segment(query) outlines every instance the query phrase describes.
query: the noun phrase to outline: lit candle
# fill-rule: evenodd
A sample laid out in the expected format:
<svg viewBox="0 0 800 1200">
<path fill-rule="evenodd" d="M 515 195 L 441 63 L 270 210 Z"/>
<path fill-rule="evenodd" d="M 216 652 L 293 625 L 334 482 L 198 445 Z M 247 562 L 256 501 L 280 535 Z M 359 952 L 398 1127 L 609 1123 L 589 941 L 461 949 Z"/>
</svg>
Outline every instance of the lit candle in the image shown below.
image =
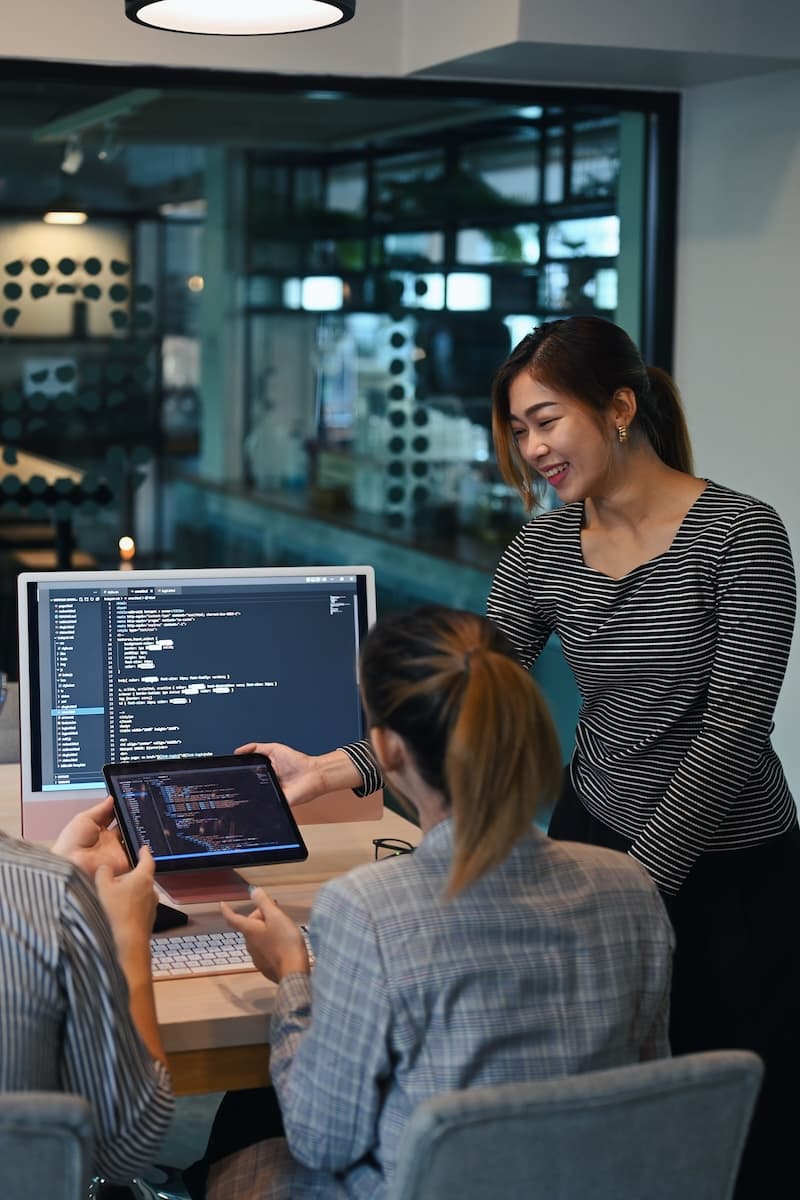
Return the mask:
<svg viewBox="0 0 800 1200">
<path fill-rule="evenodd" d="M 129 536 L 124 536 L 119 539 L 118 545 L 120 560 L 120 569 L 127 570 L 134 569 L 133 560 L 135 556 L 135 542 L 133 538 Z"/>
</svg>

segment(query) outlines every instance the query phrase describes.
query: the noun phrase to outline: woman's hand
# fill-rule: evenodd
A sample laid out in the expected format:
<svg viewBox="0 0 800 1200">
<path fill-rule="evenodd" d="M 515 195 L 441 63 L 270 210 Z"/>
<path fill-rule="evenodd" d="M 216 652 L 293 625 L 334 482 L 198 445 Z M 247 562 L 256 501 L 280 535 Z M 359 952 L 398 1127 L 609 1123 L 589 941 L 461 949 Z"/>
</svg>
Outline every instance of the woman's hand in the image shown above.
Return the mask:
<svg viewBox="0 0 800 1200">
<path fill-rule="evenodd" d="M 280 782 L 290 806 L 294 807 L 310 801 L 323 794 L 326 789 L 324 774 L 321 767 L 319 758 L 310 756 L 279 743 L 248 743 L 236 749 L 235 754 L 258 753 L 269 758 Z"/>
<path fill-rule="evenodd" d="M 155 865 L 149 848 L 145 846 L 140 849 L 137 866 L 125 874 L 115 876 L 108 864 L 102 864 L 95 874 L 95 884 L 99 900 L 107 915 L 120 959 L 124 967 L 128 956 L 146 948 L 149 964 L 149 945 L 157 904 L 157 897 L 154 886 Z"/>
<path fill-rule="evenodd" d="M 269 758 L 291 807 L 296 807 L 334 790 L 360 787 L 362 782 L 358 771 L 347 754 L 342 750 L 338 749 L 323 755 L 310 756 L 281 743 L 248 743 L 237 748 L 235 754 L 258 753 Z"/>
<path fill-rule="evenodd" d="M 157 903 L 154 885 L 155 863 L 147 846 L 140 850 L 137 866 L 123 875 L 114 876 L 108 864 L 101 865 L 95 876 L 96 890 L 111 927 L 119 962 L 128 984 L 130 1012 L 139 1034 L 153 1057 L 168 1066 L 157 1020 L 151 967 L 150 940 Z"/>
<path fill-rule="evenodd" d="M 225 902 L 221 902 L 221 909 L 229 925 L 243 934 L 249 952 L 257 969 L 269 980 L 279 983 L 284 976 L 293 973 L 310 973 L 310 966 L 305 941 L 298 925 L 285 914 L 277 903 L 266 894 L 261 887 L 252 890 L 252 897 L 257 907 L 250 915 L 243 915 L 236 912 Z"/>
<path fill-rule="evenodd" d="M 111 797 L 107 797 L 97 805 L 76 815 L 62 830 L 52 847 L 55 853 L 67 859 L 93 878 L 101 865 L 106 865 L 114 876 L 121 875 L 129 871 L 130 863 L 117 831 L 109 828 L 114 818 L 113 802 Z"/>
</svg>

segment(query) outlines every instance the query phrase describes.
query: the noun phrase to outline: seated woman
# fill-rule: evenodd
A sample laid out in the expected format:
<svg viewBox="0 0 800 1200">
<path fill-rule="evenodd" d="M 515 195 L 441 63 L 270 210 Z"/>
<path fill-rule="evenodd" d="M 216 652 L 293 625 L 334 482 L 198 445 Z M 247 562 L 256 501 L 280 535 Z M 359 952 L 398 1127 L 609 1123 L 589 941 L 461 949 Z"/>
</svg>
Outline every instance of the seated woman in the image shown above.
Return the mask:
<svg viewBox="0 0 800 1200">
<path fill-rule="evenodd" d="M 224 1101 L 205 1161 L 186 1175 L 193 1194 L 201 1194 L 209 1162 L 208 1195 L 223 1197 L 382 1197 L 395 1165 L 400 1136 L 416 1104 L 435 1094 L 465 1087 L 562 1076 L 666 1055 L 672 931 L 657 890 L 637 862 L 616 852 L 550 840 L 531 824 L 538 801 L 549 802 L 560 788 L 561 764 L 554 730 L 543 700 L 502 634 L 487 620 L 470 613 L 428 607 L 379 621 L 365 641 L 361 663 L 362 687 L 374 751 L 389 785 L 418 812 L 423 838 L 415 852 L 363 866 L 320 888 L 311 915 L 310 936 L 316 955 L 313 976 L 301 931 L 261 889 L 254 890 L 256 910 L 246 917 L 224 906 L 229 923 L 243 932 L 257 967 L 279 984 L 271 1026 L 271 1071 L 280 1111 L 268 1095 L 233 1093 Z M 262 1140 L 245 1147 L 247 1122 Z"/>
<path fill-rule="evenodd" d="M 111 1180 L 128 1180 L 154 1159 L 172 1116 L 172 1093 L 156 1017 L 151 976 L 149 940 L 156 906 L 153 859 L 146 850 L 132 872 L 116 834 L 108 828 L 114 814 L 110 799 L 75 817 L 59 836 L 52 852 L 0 835 L 0 1091 L 63 1091 L 83 1096 L 91 1105 L 95 1121 L 95 1173 Z"/>
</svg>

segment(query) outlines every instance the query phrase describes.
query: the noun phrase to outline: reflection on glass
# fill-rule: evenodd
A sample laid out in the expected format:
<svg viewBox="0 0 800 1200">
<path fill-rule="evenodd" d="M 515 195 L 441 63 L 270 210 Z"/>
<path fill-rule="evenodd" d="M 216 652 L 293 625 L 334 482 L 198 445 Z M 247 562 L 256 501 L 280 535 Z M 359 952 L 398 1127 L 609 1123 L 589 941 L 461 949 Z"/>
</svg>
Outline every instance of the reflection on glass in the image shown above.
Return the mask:
<svg viewBox="0 0 800 1200">
<path fill-rule="evenodd" d="M 254 275 L 246 279 L 244 289 L 245 302 L 255 308 L 278 308 L 285 304 L 285 283 L 278 275 Z M 299 307 L 299 290 L 297 296 L 297 302 L 289 307 Z"/>
<path fill-rule="evenodd" d="M 442 263 L 444 255 L 444 235 L 439 232 L 388 233 L 383 240 L 384 261 L 388 263 L 400 263 L 410 266 L 420 266 Z"/>
<path fill-rule="evenodd" d="M 539 131 L 534 128 L 526 129 L 524 138 L 486 143 L 475 143 L 464 146 L 461 152 L 461 172 L 465 180 L 460 187 L 467 208 L 473 211 L 490 210 L 508 203 L 527 204 L 538 202 L 540 186 L 539 177 Z"/>
<path fill-rule="evenodd" d="M 256 236 L 262 231 L 270 220 L 285 219 L 288 213 L 290 189 L 290 174 L 288 166 L 272 164 L 255 164 L 250 172 L 248 201 L 251 231 Z"/>
<path fill-rule="evenodd" d="M 293 190 L 295 209 L 313 215 L 322 214 L 326 209 L 325 184 L 325 177 L 322 168 L 314 165 L 296 167 L 294 171 Z"/>
<path fill-rule="evenodd" d="M 521 224 L 520 225 L 462 229 L 458 231 L 456 241 L 456 258 L 460 263 L 476 265 L 509 262 L 536 264 L 539 260 L 540 253 L 538 224 Z"/>
<path fill-rule="evenodd" d="M 307 265 L 310 270 L 323 271 L 327 269 L 340 270 L 362 270 L 366 265 L 366 241 L 362 238 L 355 238 L 323 239 L 315 239 L 309 244 Z"/>
<path fill-rule="evenodd" d="M 446 287 L 447 307 L 452 311 L 485 311 L 491 307 L 491 277 L 485 274 L 460 272 L 448 274 Z"/>
<path fill-rule="evenodd" d="M 555 310 L 563 310 L 567 308 L 569 303 L 569 284 L 570 280 L 568 268 L 564 263 L 547 263 L 542 276 L 543 292 L 541 299 L 544 306 Z"/>
<path fill-rule="evenodd" d="M 548 227 L 546 244 L 548 256 L 552 258 L 581 257 L 587 256 L 598 257 L 615 257 L 619 255 L 620 235 L 620 227 L 619 216 L 613 216 L 584 218 L 561 221 Z"/>
<path fill-rule="evenodd" d="M 287 278 L 283 284 L 283 303 L 286 308 L 292 310 L 297 310 L 301 308 L 302 282 L 299 278 Z"/>
<path fill-rule="evenodd" d="M 444 157 L 442 149 L 430 150 L 378 159 L 375 165 L 374 178 L 376 216 L 383 219 L 416 218 L 431 215 L 442 216 L 442 181 L 444 173 Z"/>
<path fill-rule="evenodd" d="M 325 206 L 328 212 L 341 212 L 353 217 L 362 217 L 365 212 L 367 189 L 366 165 L 362 161 L 330 166 L 327 173 L 325 199 Z"/>
<path fill-rule="evenodd" d="M 502 319 L 509 332 L 510 342 L 513 349 L 521 340 L 535 328 L 542 323 L 542 318 L 534 315 L 510 314 Z"/>
<path fill-rule="evenodd" d="M 592 299 L 596 310 L 613 311 L 617 308 L 618 298 L 618 274 L 616 268 L 600 268 L 594 274 L 593 278 L 588 281 L 584 288 L 584 293 Z"/>
<path fill-rule="evenodd" d="M 329 311 L 338 309 L 342 307 L 344 290 L 343 281 L 340 277 L 332 276 L 309 276 L 302 280 L 300 297 L 301 307 L 307 311 Z"/>
<path fill-rule="evenodd" d="M 571 190 L 573 196 L 588 197 L 615 196 L 619 171 L 619 119 L 616 115 L 578 123 L 574 126 Z"/>
<path fill-rule="evenodd" d="M 398 285 L 399 301 L 402 307 L 439 310 L 445 306 L 445 282 L 443 274 L 417 274 L 409 272 L 390 272 L 388 279 Z"/>
<path fill-rule="evenodd" d="M 561 203 L 565 198 L 564 161 L 564 145 L 563 128 L 552 128 L 547 130 L 546 144 L 544 190 L 543 199 L 545 203 Z"/>
<path fill-rule="evenodd" d="M 251 242 L 250 265 L 250 270 L 279 270 L 298 271 L 302 269 L 304 248 L 301 243 L 284 239 L 257 238 Z"/>
</svg>

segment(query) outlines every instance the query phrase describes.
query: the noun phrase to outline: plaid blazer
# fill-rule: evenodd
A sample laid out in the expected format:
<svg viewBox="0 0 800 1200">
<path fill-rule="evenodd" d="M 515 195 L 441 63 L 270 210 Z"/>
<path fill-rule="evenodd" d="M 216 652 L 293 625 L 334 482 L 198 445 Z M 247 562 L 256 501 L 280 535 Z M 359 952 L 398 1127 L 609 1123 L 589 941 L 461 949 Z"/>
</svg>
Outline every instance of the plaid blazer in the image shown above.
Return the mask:
<svg viewBox="0 0 800 1200">
<path fill-rule="evenodd" d="M 317 958 L 313 976 L 288 975 L 279 986 L 271 1027 L 271 1072 L 285 1121 L 287 1139 L 266 1143 L 225 1161 L 243 1174 L 222 1176 L 219 1195 L 380 1199 L 394 1167 L 399 1140 L 414 1106 L 434 1094 L 465 1087 L 554 1077 L 669 1055 L 667 1024 L 673 933 L 661 899 L 645 871 L 632 858 L 600 848 L 554 841 L 532 828 L 501 865 L 453 899 L 443 899 L 452 851 L 452 821 L 433 827 L 414 853 L 364 866 L 322 887 L 313 908 L 309 931 Z"/>
</svg>

